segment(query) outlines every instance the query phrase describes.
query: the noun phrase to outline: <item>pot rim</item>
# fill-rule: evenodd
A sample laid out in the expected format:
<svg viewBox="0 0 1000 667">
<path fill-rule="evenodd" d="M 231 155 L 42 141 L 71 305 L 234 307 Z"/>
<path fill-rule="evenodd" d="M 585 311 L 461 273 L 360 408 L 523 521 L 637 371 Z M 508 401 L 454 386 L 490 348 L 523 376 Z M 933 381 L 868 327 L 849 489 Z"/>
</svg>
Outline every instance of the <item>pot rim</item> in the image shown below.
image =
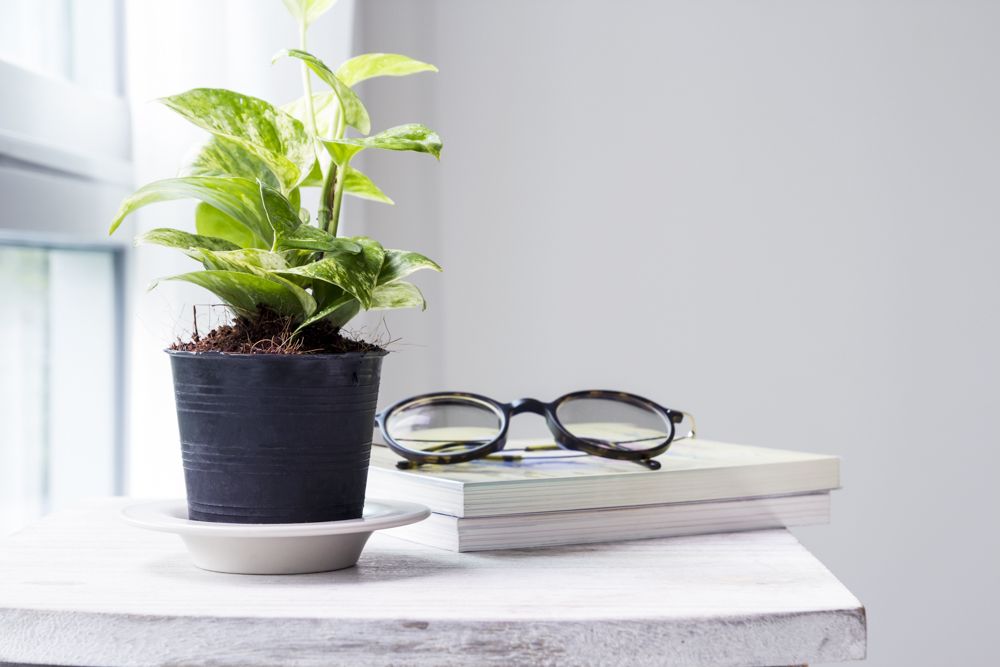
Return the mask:
<svg viewBox="0 0 1000 667">
<path fill-rule="evenodd" d="M 333 353 L 288 354 L 260 353 L 248 354 L 211 351 L 197 352 L 168 349 L 162 350 L 170 356 L 197 358 L 209 358 L 216 359 L 223 358 L 236 360 L 260 358 L 266 360 L 289 359 L 342 359 L 372 357 L 386 357 L 390 352 L 384 349 L 361 352 L 357 351 Z"/>
</svg>

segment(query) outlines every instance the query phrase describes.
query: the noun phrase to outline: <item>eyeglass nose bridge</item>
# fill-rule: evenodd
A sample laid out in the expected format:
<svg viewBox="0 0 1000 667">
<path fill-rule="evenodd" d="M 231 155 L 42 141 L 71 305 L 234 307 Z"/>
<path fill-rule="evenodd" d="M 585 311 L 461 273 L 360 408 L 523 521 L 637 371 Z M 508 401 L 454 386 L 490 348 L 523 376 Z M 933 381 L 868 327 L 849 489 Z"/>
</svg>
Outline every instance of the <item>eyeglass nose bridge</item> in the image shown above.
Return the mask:
<svg viewBox="0 0 1000 667">
<path fill-rule="evenodd" d="M 513 401 L 510 405 L 510 413 L 512 416 L 524 413 L 529 413 L 544 416 L 547 414 L 547 405 L 541 401 L 533 398 L 523 398 Z"/>
</svg>

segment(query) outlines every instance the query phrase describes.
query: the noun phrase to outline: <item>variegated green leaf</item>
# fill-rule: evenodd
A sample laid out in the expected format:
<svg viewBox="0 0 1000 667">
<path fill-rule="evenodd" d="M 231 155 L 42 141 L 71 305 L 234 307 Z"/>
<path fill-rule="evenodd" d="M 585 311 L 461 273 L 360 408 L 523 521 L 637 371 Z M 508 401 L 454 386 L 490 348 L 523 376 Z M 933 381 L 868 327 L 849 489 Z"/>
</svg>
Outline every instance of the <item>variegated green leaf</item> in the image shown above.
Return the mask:
<svg viewBox="0 0 1000 667">
<path fill-rule="evenodd" d="M 288 264 L 281 254 L 259 249 L 243 249 L 216 251 L 205 248 L 195 248 L 188 251 L 191 256 L 203 262 L 205 268 L 211 270 L 228 270 L 266 276 L 271 271 L 288 269 Z"/>
<path fill-rule="evenodd" d="M 353 297 L 347 295 L 333 302 L 325 308 L 318 309 L 315 314 L 308 318 L 296 329 L 295 334 L 297 334 L 310 325 L 315 323 L 321 320 L 325 320 L 335 327 L 343 327 L 360 312 L 361 307 L 359 302 Z"/>
<path fill-rule="evenodd" d="M 286 7 L 291 15 L 298 21 L 307 27 L 336 4 L 336 0 L 283 0 Z"/>
<path fill-rule="evenodd" d="M 300 187 L 321 187 L 323 180 L 323 169 L 318 159 L 317 161 L 307 177 L 300 185 Z"/>
<path fill-rule="evenodd" d="M 279 275 L 275 272 L 268 272 L 267 278 L 280 284 L 290 291 L 299 303 L 301 310 L 301 319 L 307 318 L 315 312 L 316 308 L 316 303 L 311 294 L 291 281 Z"/>
<path fill-rule="evenodd" d="M 304 224 L 292 230 L 284 231 L 279 234 L 276 250 L 309 250 L 321 252 L 340 252 L 346 254 L 360 254 L 361 247 L 349 239 L 341 237 L 336 237 L 329 233 L 316 227 Z"/>
<path fill-rule="evenodd" d="M 280 252 L 288 267 L 294 267 L 303 265 L 311 262 L 317 259 L 317 252 L 309 250 L 284 250 Z M 310 286 L 312 283 L 302 283 L 301 286 Z M 318 303 L 321 301 L 314 293 Z"/>
<path fill-rule="evenodd" d="M 210 205 L 200 201 L 195 210 L 195 226 L 198 234 L 221 238 L 243 248 L 264 248 L 270 246 L 264 240 L 257 236 L 243 224 Z"/>
<path fill-rule="evenodd" d="M 377 282 L 378 285 L 384 285 L 401 279 L 421 269 L 429 269 L 440 272 L 441 268 L 438 264 L 419 253 L 394 249 L 385 249 L 385 255 L 383 264 L 381 268 Z"/>
<path fill-rule="evenodd" d="M 370 307 L 372 295 L 384 258 L 384 250 L 379 243 L 366 237 L 354 237 L 349 239 L 363 248 L 360 253 L 329 252 L 321 259 L 315 262 L 281 272 L 281 275 L 292 275 L 303 276 L 337 285 L 360 302 L 364 308 Z"/>
<path fill-rule="evenodd" d="M 307 52 L 299 49 L 285 49 L 274 56 L 274 61 L 286 56 L 299 59 L 303 62 L 325 83 L 331 88 L 338 98 L 343 119 L 347 126 L 353 127 L 363 134 L 368 134 L 371 130 L 370 118 L 366 109 L 361 101 L 351 88 L 343 83 L 329 67 L 319 59 Z"/>
<path fill-rule="evenodd" d="M 233 176 L 261 182 L 272 188 L 281 189 L 281 184 L 269 167 L 267 163 L 237 141 L 213 135 L 195 150 L 187 163 L 179 172 L 178 176 Z"/>
<path fill-rule="evenodd" d="M 298 214 L 298 208 L 279 192 L 259 183 L 259 197 L 266 220 L 274 232 L 281 238 L 298 228 L 303 226 Z"/>
<path fill-rule="evenodd" d="M 334 161 L 341 165 L 345 164 L 357 153 L 367 148 L 375 148 L 400 151 L 413 151 L 427 153 L 439 159 L 442 143 L 438 134 L 425 126 L 418 124 L 409 124 L 391 128 L 375 135 L 361 138 L 321 139 Z"/>
<path fill-rule="evenodd" d="M 318 310 L 324 309 L 335 302 L 343 298 L 346 294 L 342 288 L 331 283 L 318 280 L 307 279 L 311 281 L 312 293 L 317 302 Z M 319 259 L 314 257 L 313 261 Z"/>
<path fill-rule="evenodd" d="M 176 275 L 163 279 L 189 282 L 209 290 L 240 314 L 249 317 L 255 317 L 259 306 L 265 306 L 281 314 L 305 320 L 315 312 L 315 303 L 310 295 L 287 280 L 281 280 L 276 277 L 265 277 L 249 273 L 221 270 L 205 270 Z"/>
<path fill-rule="evenodd" d="M 283 192 L 288 192 L 306 178 L 312 168 L 315 158 L 313 144 L 301 122 L 263 100 L 224 89 L 200 88 L 161 99 L 164 104 L 197 125 L 217 136 L 238 143 L 262 160 L 277 178 Z"/>
<path fill-rule="evenodd" d="M 342 140 L 332 141 L 321 140 L 326 148 L 334 163 L 342 167 L 347 166 L 352 158 L 366 147 L 365 145 Z"/>
<path fill-rule="evenodd" d="M 310 250 L 326 252 L 340 252 L 346 254 L 358 254 L 362 249 L 360 245 L 351 240 L 334 236 L 324 230 L 303 223 L 298 216 L 298 212 L 286 198 L 276 191 L 261 185 L 259 189 L 259 197 L 265 217 L 276 238 L 274 250 Z"/>
<path fill-rule="evenodd" d="M 152 203 L 170 200 L 190 198 L 204 202 L 219 210 L 242 225 L 269 248 L 274 235 L 264 213 L 260 197 L 260 186 L 255 182 L 240 178 L 202 177 L 185 177 L 155 181 L 141 188 L 124 200 L 111 226 L 109 233 L 113 233 L 127 216 L 142 207 Z M 210 232 L 199 227 L 199 233 L 235 241 L 226 235 Z"/>
<path fill-rule="evenodd" d="M 242 224 L 233 218 L 203 202 L 198 204 L 195 211 L 195 219 L 196 229 L 202 233 L 226 239 L 244 248 L 264 248 L 268 246 L 265 240 L 254 235 Z M 300 199 L 299 189 L 295 188 L 289 194 L 288 200 L 292 206 L 297 206 Z"/>
<path fill-rule="evenodd" d="M 230 241 L 243 248 L 258 248 L 265 249 L 269 246 L 265 240 L 254 235 L 243 225 L 233 218 L 203 202 L 198 204 L 195 211 L 195 220 L 196 228 L 200 233 L 225 239 Z M 298 187 L 289 193 L 288 202 L 293 207 L 297 206 L 300 200 L 300 192 Z M 266 218 L 266 213 L 262 207 L 259 214 Z M 301 218 L 301 212 L 305 209 L 299 209 Z"/>
<path fill-rule="evenodd" d="M 380 310 L 418 307 L 426 310 L 426 301 L 418 288 L 411 283 L 403 281 L 398 281 L 378 286 L 373 292 L 370 310 Z"/>
<path fill-rule="evenodd" d="M 353 57 L 341 64 L 336 71 L 337 77 L 345 84 L 352 87 L 360 82 L 371 78 L 383 76 L 402 76 L 426 71 L 437 72 L 437 68 L 433 65 L 413 59 L 403 55 L 384 53 L 369 53 Z"/>
<path fill-rule="evenodd" d="M 360 198 L 394 205 L 394 201 L 390 198 L 374 184 L 369 177 L 360 171 L 348 165 L 345 170 L 344 189 L 344 193 Z"/>
<path fill-rule="evenodd" d="M 216 251 L 238 250 L 239 246 L 225 239 L 189 233 L 180 230 L 165 228 L 156 228 L 138 236 L 135 240 L 136 245 L 146 244 L 157 245 L 185 250 L 199 248 Z"/>
</svg>

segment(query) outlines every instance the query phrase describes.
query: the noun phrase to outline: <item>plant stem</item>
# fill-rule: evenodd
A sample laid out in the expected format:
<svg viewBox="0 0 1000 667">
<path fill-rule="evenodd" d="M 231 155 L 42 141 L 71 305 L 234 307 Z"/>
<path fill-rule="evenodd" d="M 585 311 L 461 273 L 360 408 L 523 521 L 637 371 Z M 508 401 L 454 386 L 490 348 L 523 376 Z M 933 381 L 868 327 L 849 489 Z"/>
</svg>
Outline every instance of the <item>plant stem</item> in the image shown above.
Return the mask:
<svg viewBox="0 0 1000 667">
<path fill-rule="evenodd" d="M 333 235 L 337 235 L 339 224 L 345 180 L 341 171 L 346 172 L 347 164 L 340 167 L 331 161 L 330 166 L 322 186 L 320 208 L 317 214 L 318 224 Z M 335 134 L 336 138 L 343 138 L 346 128 L 342 113 L 339 113 Z"/>
<path fill-rule="evenodd" d="M 314 137 L 318 137 L 318 133 L 315 115 L 314 102 L 311 83 L 311 73 L 305 62 L 300 62 L 303 85 L 306 102 L 306 113 L 309 124 L 308 128 Z M 328 186 L 327 182 L 331 177 L 335 177 L 335 168 L 332 162 L 324 181 L 321 196 L 320 207 L 317 213 L 317 224 L 322 230 L 326 227 L 329 219 L 330 211 L 327 194 Z M 299 34 L 300 38 L 300 47 L 301 51 L 307 51 L 307 24 L 304 19 L 300 24 Z"/>
<path fill-rule="evenodd" d="M 332 235 L 337 236 L 338 230 L 339 220 L 344 187 L 345 178 L 341 177 L 337 178 L 334 186 L 333 197 L 333 205 L 331 219 L 329 223 L 328 230 Z M 331 165 L 331 171 L 335 168 Z M 346 173 L 346 164 L 344 170 Z"/>
<path fill-rule="evenodd" d="M 315 117 L 313 96 L 311 82 L 311 74 L 309 69 L 305 62 L 301 62 L 301 67 L 303 84 L 306 101 L 307 116 L 309 123 L 309 128 L 314 136 L 318 135 Z M 300 25 L 300 49 L 307 52 L 307 25 L 304 20 Z"/>
<path fill-rule="evenodd" d="M 335 204 L 337 186 L 342 179 L 338 178 L 338 169 L 336 164 L 331 161 L 322 185 L 317 213 L 317 226 L 336 235 L 337 221 L 333 216 L 335 208 L 339 216 L 339 208 Z"/>
</svg>

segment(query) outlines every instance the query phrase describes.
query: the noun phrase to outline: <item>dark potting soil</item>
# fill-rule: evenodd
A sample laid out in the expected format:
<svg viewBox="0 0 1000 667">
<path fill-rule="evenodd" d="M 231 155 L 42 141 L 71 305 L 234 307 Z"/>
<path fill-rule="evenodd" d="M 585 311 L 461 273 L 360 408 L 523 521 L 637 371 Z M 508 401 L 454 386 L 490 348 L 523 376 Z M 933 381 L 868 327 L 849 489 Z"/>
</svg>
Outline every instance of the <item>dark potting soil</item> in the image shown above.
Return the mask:
<svg viewBox="0 0 1000 667">
<path fill-rule="evenodd" d="M 193 352 L 217 352 L 237 354 L 328 354 L 383 351 L 379 345 L 343 335 L 340 329 L 325 322 L 319 322 L 307 328 L 297 336 L 291 336 L 297 326 L 292 319 L 270 311 L 262 310 L 255 319 L 239 316 L 230 324 L 220 325 L 203 336 L 196 331 L 188 342 L 180 340 L 171 345 L 170 350 Z"/>
</svg>

